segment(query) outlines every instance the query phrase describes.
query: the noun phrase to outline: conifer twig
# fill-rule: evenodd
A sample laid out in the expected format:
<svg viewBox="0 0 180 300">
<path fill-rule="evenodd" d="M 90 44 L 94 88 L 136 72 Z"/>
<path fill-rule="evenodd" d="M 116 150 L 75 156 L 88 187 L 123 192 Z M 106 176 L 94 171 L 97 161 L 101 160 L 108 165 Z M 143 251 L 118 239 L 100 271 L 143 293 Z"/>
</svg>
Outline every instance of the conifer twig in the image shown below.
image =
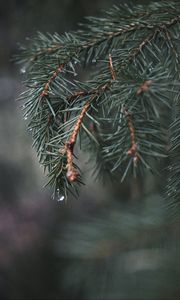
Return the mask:
<svg viewBox="0 0 180 300">
<path fill-rule="evenodd" d="M 40 96 L 43 97 L 48 95 L 49 93 L 49 89 L 50 85 L 55 79 L 63 69 L 65 65 L 63 64 L 62 64 L 57 68 L 58 69 L 54 71 L 52 75 L 48 81 L 44 86 L 44 87 L 43 91 L 42 91 Z"/>
<path fill-rule="evenodd" d="M 66 167 L 67 169 L 67 173 L 66 175 L 69 181 L 72 182 L 76 181 L 79 174 L 73 164 L 73 153 L 74 147 L 77 137 L 79 131 L 84 117 L 89 108 L 91 103 L 96 97 L 99 91 L 103 91 L 106 90 L 109 86 L 110 82 L 106 82 L 108 83 L 106 84 L 99 88 L 99 87 L 90 92 L 80 91 L 75 92 L 70 98 L 70 99 L 75 98 L 79 96 L 84 96 L 87 94 L 92 94 L 91 98 L 87 101 L 82 110 L 75 125 L 72 133 L 68 141 L 67 141 L 63 150 L 64 151 L 60 150 L 60 153 L 66 154 L 67 159 L 67 163 Z M 112 57 L 110 53 L 109 56 L 109 62 L 110 70 L 112 77 L 113 80 L 117 79 L 116 78 L 115 71 L 113 67 Z"/>
<path fill-rule="evenodd" d="M 58 44 L 52 44 L 52 45 L 46 48 L 44 48 L 38 51 L 35 55 L 31 57 L 30 61 L 33 62 L 37 60 L 39 56 L 41 56 L 45 54 L 49 54 L 50 55 L 57 50 L 63 47 L 62 45 Z"/>
<path fill-rule="evenodd" d="M 113 65 L 112 57 L 110 53 L 109 55 L 109 64 L 110 70 L 112 77 L 113 80 L 116 80 L 116 75 Z"/>
<path fill-rule="evenodd" d="M 92 101 L 94 100 L 95 96 L 93 96 L 84 106 L 81 112 L 75 125 L 72 133 L 68 141 L 67 141 L 63 150 L 63 154 L 66 154 L 67 160 L 67 164 L 66 169 L 67 167 L 67 173 L 66 175 L 69 181 L 72 182 L 76 181 L 79 174 L 78 173 L 73 164 L 73 153 L 74 147 L 77 137 L 79 131 L 84 117 L 89 108 Z M 62 150 L 59 151 L 62 153 Z"/>
<path fill-rule="evenodd" d="M 127 116 L 128 127 L 130 132 L 131 142 L 131 146 L 129 150 L 128 149 L 127 154 L 133 157 L 133 160 L 136 166 L 139 157 L 138 153 L 136 140 L 135 135 L 135 130 L 132 119 L 132 115 L 125 109 L 124 111 L 126 118 Z"/>
</svg>

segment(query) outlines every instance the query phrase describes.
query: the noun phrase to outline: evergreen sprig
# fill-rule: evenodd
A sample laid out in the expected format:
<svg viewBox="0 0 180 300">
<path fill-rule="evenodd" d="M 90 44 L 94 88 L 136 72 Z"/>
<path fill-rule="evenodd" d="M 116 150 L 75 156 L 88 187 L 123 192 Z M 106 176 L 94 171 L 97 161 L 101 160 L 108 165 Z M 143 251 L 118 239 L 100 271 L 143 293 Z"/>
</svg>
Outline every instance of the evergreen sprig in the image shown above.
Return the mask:
<svg viewBox="0 0 180 300">
<path fill-rule="evenodd" d="M 77 192 L 77 184 L 82 183 L 80 171 L 74 161 L 74 147 L 79 141 L 85 149 L 89 149 L 95 161 L 96 174 L 108 172 L 111 176 L 121 176 L 120 181 L 124 180 L 127 174 L 132 171 L 135 175 L 147 169 L 154 169 L 154 161 L 159 160 L 169 155 L 171 162 L 170 170 L 174 172 L 168 187 L 171 200 L 178 202 L 180 196 L 180 164 L 178 155 L 180 143 L 179 109 L 180 45 L 180 1 L 162 1 L 145 6 L 139 5 L 133 6 L 121 5 L 115 6 L 101 18 L 89 17 L 87 24 L 82 26 L 79 31 L 60 35 L 56 33 L 52 35 L 39 33 L 26 46 L 22 46 L 19 61 L 25 64 L 26 72 L 24 83 L 26 88 L 20 97 L 24 102 L 25 117 L 29 120 L 28 126 L 32 133 L 34 143 L 40 162 L 48 172 L 49 182 L 54 188 L 54 198 L 57 194 L 62 199 L 67 196 L 67 191 Z M 174 108 L 176 112 L 176 118 L 170 126 L 170 121 Z M 173 134 L 170 142 L 168 130 Z"/>
</svg>

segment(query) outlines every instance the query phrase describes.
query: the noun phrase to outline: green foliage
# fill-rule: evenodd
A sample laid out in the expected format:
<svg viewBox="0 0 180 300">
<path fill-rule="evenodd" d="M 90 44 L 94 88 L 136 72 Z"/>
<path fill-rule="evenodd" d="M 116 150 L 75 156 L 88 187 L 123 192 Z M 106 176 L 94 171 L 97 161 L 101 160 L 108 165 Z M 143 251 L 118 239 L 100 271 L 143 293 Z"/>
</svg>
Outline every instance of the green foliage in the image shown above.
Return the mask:
<svg viewBox="0 0 180 300">
<path fill-rule="evenodd" d="M 88 17 L 86 23 L 78 32 L 66 33 L 62 36 L 56 33 L 52 35 L 39 33 L 29 42 L 28 46 L 22 46 L 19 61 L 25 65 L 26 71 L 24 83 L 26 87 L 20 98 L 24 101 L 25 118 L 29 120 L 28 127 L 31 132 L 39 159 L 49 177 L 49 182 L 54 188 L 54 197 L 67 197 L 67 191 L 77 193 L 77 185 L 82 183 L 80 172 L 74 162 L 74 147 L 79 141 L 83 148 L 91 152 L 91 163 L 94 159 L 97 177 L 104 176 L 106 172 L 122 181 L 129 175 L 140 176 L 147 169 L 157 171 L 157 161 L 163 161 L 168 155 L 170 162 L 168 192 L 171 202 L 177 204 L 180 197 L 180 163 L 178 154 L 180 149 L 179 83 L 180 71 L 180 1 L 162 1 L 145 6 L 140 5 L 132 6 L 115 6 L 101 18 Z"/>
</svg>

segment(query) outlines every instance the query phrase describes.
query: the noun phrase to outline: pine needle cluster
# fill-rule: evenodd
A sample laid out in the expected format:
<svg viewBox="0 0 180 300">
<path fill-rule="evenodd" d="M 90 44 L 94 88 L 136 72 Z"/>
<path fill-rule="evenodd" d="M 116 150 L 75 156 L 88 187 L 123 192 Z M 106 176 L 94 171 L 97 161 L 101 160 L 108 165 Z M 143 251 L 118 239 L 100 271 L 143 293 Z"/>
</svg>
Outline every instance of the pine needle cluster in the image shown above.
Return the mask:
<svg viewBox="0 0 180 300">
<path fill-rule="evenodd" d="M 169 164 L 168 173 L 167 196 L 171 198 L 173 205 L 177 205 L 180 198 L 180 91 L 179 85 L 180 73 L 180 1 L 160 1 L 146 6 L 141 5 L 131 6 L 125 5 L 115 6 L 101 17 L 88 17 L 85 25 L 81 25 L 80 29 L 76 32 L 65 33 L 64 35 L 39 33 L 20 49 L 19 62 L 23 64 L 26 72 L 24 76 L 25 89 L 20 98 L 23 102 L 25 116 L 28 120 L 28 127 L 32 134 L 33 144 L 36 150 L 40 161 L 49 177 L 48 183 L 54 188 L 53 197 L 66 198 L 68 191 L 76 193 L 78 185 L 82 183 L 83 179 L 79 168 L 75 163 L 75 146 L 80 145 L 87 151 L 92 152 L 90 163 L 94 162 L 97 177 L 109 173 L 110 177 L 117 177 L 121 183 L 128 175 L 141 176 L 146 169 L 155 171 L 157 162 L 168 158 Z"/>
</svg>

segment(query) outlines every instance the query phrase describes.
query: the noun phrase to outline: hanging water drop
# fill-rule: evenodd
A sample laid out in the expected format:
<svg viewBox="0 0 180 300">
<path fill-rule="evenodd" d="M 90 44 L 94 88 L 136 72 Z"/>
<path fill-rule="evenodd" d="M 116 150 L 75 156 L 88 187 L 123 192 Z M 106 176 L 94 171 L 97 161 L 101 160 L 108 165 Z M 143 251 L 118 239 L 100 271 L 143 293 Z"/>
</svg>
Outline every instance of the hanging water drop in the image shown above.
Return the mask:
<svg viewBox="0 0 180 300">
<path fill-rule="evenodd" d="M 92 63 L 96 63 L 97 61 L 94 57 L 92 60 Z"/>
<path fill-rule="evenodd" d="M 60 193 L 60 189 L 58 188 L 57 187 L 56 194 L 56 198 L 57 202 L 63 202 L 65 198 L 65 196 Z"/>
</svg>

